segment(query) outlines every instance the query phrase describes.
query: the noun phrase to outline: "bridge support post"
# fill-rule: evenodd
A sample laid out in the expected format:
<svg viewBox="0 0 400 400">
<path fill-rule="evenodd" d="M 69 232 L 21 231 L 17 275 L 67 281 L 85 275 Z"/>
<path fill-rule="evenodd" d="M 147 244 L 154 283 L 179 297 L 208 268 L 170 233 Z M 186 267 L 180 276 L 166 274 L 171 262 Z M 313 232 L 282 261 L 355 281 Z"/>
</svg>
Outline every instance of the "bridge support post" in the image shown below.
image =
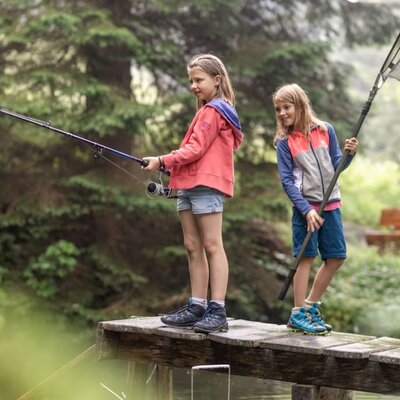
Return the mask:
<svg viewBox="0 0 400 400">
<path fill-rule="evenodd" d="M 304 385 L 296 384 L 292 386 L 292 400 L 318 400 L 318 393 L 319 391 L 317 386 L 309 385 Z"/>
<path fill-rule="evenodd" d="M 157 368 L 158 368 L 157 372 L 158 376 L 158 400 L 173 400 L 173 369 L 167 366 L 158 365 Z"/>
<path fill-rule="evenodd" d="M 353 400 L 354 398 L 353 392 L 348 390 L 342 389 L 323 387 L 319 387 L 311 385 L 304 385 L 296 384 L 292 386 L 292 400 Z"/>
<path fill-rule="evenodd" d="M 319 389 L 318 400 L 352 400 L 354 399 L 354 395 L 353 391 L 349 390 L 334 388 L 324 387 L 320 387 Z"/>
<path fill-rule="evenodd" d="M 128 362 L 127 387 L 127 400 L 173 400 L 173 372 L 172 368 L 155 364 L 147 364 L 135 362 Z"/>
</svg>

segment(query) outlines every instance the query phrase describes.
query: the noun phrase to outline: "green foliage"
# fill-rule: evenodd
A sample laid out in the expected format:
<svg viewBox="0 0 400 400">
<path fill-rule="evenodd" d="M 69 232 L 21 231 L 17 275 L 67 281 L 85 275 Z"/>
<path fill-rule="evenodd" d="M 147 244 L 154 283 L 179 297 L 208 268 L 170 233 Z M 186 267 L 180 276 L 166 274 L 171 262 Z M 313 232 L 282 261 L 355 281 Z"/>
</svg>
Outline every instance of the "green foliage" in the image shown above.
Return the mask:
<svg viewBox="0 0 400 400">
<path fill-rule="evenodd" d="M 28 34 L 34 37 L 40 37 L 43 35 L 51 34 L 55 38 L 65 38 L 71 35 L 79 33 L 79 26 L 81 19 L 77 16 L 69 14 L 64 11 L 59 11 L 49 8 L 46 13 L 42 14 L 38 18 L 33 20 L 29 27 Z"/>
<path fill-rule="evenodd" d="M 112 259 L 103 253 L 101 249 L 94 248 L 89 252 L 92 259 L 98 267 L 95 272 L 96 277 L 103 287 L 107 289 L 111 287 L 120 291 L 127 285 L 132 286 L 147 284 L 148 280 L 145 276 L 139 275 L 127 266 L 122 266 L 121 263 L 118 264 Z"/>
<path fill-rule="evenodd" d="M 236 172 L 235 197 L 227 203 L 226 207 L 225 224 L 227 226 L 234 221 L 245 223 L 254 218 L 264 219 L 268 221 L 286 221 L 289 215 L 290 203 L 286 195 L 282 190 L 278 175 L 278 171 L 276 161 L 272 162 L 265 162 L 253 163 L 242 161 L 238 163 L 239 172 Z"/>
<path fill-rule="evenodd" d="M 2 283 L 5 278 L 8 271 L 8 269 L 4 267 L 0 266 L 0 284 Z M 1 290 L 0 292 L 0 297 L 1 295 Z"/>
<path fill-rule="evenodd" d="M 343 210 L 344 219 L 350 220 L 359 224 L 378 228 L 381 210 L 385 208 L 398 207 L 400 195 L 400 174 L 399 165 L 391 161 L 381 162 L 375 162 L 360 155 L 357 155 L 348 169 L 344 171 L 340 178 L 341 188 L 344 205 Z"/>
<path fill-rule="evenodd" d="M 254 318 L 262 314 L 278 319 L 279 307 L 270 299 L 281 274 L 282 260 L 289 251 L 279 238 L 289 236 L 279 228 L 288 221 L 290 205 L 281 188 L 276 175 L 275 155 L 270 146 L 274 130 L 274 113 L 270 99 L 272 91 L 285 81 L 294 80 L 306 86 L 318 114 L 332 122 L 340 121 L 342 132 L 349 124 L 352 106 L 346 91 L 347 66 L 329 61 L 330 43 L 345 43 L 345 39 L 381 43 L 398 27 L 397 21 L 386 6 L 362 5 L 362 17 L 358 16 L 357 6 L 335 1 L 309 0 L 300 3 L 293 0 L 244 2 L 240 0 L 178 1 L 141 0 L 118 2 L 39 0 L 0 1 L 0 91 L 3 107 L 47 121 L 57 128 L 79 133 L 92 140 L 137 156 L 163 154 L 177 147 L 194 112 L 194 99 L 187 89 L 186 62 L 193 54 L 207 52 L 218 54 L 226 64 L 237 94 L 239 112 L 246 139 L 237 156 L 237 194 L 227 205 L 224 223 L 224 239 L 232 261 L 232 311 Z M 137 165 L 110 157 L 126 174 L 101 158 L 94 162 L 86 145 L 2 115 L 0 119 L 0 178 L 2 185 L 0 204 L 0 273 L 2 282 L 25 282 L 37 294 L 51 299 L 54 309 L 94 321 L 104 316 L 123 316 L 127 311 L 141 313 L 159 312 L 163 300 L 187 285 L 187 262 L 174 202 L 163 198 L 150 200 L 143 194 L 147 181 L 157 177 L 142 174 Z M 373 20 L 375 29 L 367 29 Z"/>
<path fill-rule="evenodd" d="M 336 330 L 383 336 L 400 337 L 399 321 L 398 317 L 400 308 L 400 297 L 398 291 L 398 283 L 400 279 L 400 266 L 398 260 L 398 255 L 390 253 L 383 255 L 378 254 L 376 249 L 359 246 L 350 246 L 348 259 L 335 277 L 325 297 L 327 306 L 324 312 L 327 318 L 334 322 Z"/>
<path fill-rule="evenodd" d="M 24 272 L 27 283 L 35 292 L 39 296 L 47 298 L 51 298 L 55 296 L 59 289 L 59 283 L 70 273 L 77 267 L 77 257 L 79 256 L 80 252 L 74 244 L 63 240 L 61 240 L 53 244 L 49 245 L 44 253 L 30 263 Z"/>
</svg>

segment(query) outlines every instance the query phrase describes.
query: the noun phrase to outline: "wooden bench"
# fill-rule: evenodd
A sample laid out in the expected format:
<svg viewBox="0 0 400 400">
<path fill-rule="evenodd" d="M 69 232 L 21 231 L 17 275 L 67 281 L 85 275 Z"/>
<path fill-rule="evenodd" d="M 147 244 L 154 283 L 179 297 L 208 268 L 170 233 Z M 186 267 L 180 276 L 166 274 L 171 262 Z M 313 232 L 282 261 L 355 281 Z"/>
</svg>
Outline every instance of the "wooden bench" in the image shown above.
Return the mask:
<svg viewBox="0 0 400 400">
<path fill-rule="evenodd" d="M 380 253 L 383 254 L 386 250 L 399 251 L 400 247 L 400 208 L 392 208 L 390 209 L 383 209 L 381 212 L 380 222 L 380 226 L 389 228 L 391 229 L 386 230 L 376 231 L 372 231 L 366 232 L 365 238 L 368 245 L 374 245 L 378 247 Z"/>
</svg>

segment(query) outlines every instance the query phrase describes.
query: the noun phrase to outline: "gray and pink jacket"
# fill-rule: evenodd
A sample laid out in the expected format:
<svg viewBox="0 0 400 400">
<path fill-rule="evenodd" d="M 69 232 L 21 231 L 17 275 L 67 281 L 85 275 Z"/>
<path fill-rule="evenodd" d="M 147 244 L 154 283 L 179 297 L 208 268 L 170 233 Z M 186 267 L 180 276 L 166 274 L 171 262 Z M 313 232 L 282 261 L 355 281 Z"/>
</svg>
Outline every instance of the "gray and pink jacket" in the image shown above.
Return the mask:
<svg viewBox="0 0 400 400">
<path fill-rule="evenodd" d="M 335 171 L 339 164 L 342 157 L 342 153 L 338 145 L 336 134 L 333 127 L 328 123 L 324 122 L 328 131 L 323 131 L 316 125 L 311 127 L 310 137 L 308 138 L 301 131 L 293 131 L 284 139 L 277 140 L 277 157 L 279 173 L 283 188 L 295 207 L 305 216 L 312 208 L 316 208 L 322 201 L 326 190 L 330 183 Z M 340 192 L 338 184 L 336 183 L 328 200 L 327 207 L 329 203 L 340 202 Z M 348 167 L 354 157 L 349 155 L 343 169 Z"/>
</svg>

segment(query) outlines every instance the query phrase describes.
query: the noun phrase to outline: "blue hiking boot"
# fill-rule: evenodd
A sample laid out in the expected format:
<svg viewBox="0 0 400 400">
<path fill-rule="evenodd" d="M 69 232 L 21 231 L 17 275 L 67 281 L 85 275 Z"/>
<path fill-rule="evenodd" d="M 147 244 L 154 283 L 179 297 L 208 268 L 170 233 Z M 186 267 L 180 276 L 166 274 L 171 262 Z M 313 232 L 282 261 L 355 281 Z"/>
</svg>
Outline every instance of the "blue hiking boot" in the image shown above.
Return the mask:
<svg viewBox="0 0 400 400">
<path fill-rule="evenodd" d="M 310 314 L 306 311 L 304 307 L 301 307 L 297 313 L 292 313 L 286 326 L 291 330 L 295 332 L 302 332 L 306 334 L 317 335 L 324 335 L 328 333 L 326 328 L 318 324 L 312 320 Z"/>
<path fill-rule="evenodd" d="M 225 307 L 222 306 L 214 302 L 210 302 L 206 312 L 201 320 L 195 323 L 193 328 L 195 332 L 205 333 L 216 332 L 224 332 L 228 331 L 228 325 Z"/>
<path fill-rule="evenodd" d="M 325 327 L 325 328 L 328 332 L 332 331 L 333 327 L 329 324 L 327 324 L 324 320 L 320 310 L 318 302 L 314 302 L 308 310 L 307 310 L 310 315 L 312 320 L 319 325 Z"/>
<path fill-rule="evenodd" d="M 194 324 L 202 319 L 206 311 L 205 307 L 201 305 L 193 303 L 190 299 L 189 302 L 184 306 L 180 308 L 162 316 L 161 320 L 164 324 L 172 327 L 183 328 L 192 328 Z"/>
</svg>

